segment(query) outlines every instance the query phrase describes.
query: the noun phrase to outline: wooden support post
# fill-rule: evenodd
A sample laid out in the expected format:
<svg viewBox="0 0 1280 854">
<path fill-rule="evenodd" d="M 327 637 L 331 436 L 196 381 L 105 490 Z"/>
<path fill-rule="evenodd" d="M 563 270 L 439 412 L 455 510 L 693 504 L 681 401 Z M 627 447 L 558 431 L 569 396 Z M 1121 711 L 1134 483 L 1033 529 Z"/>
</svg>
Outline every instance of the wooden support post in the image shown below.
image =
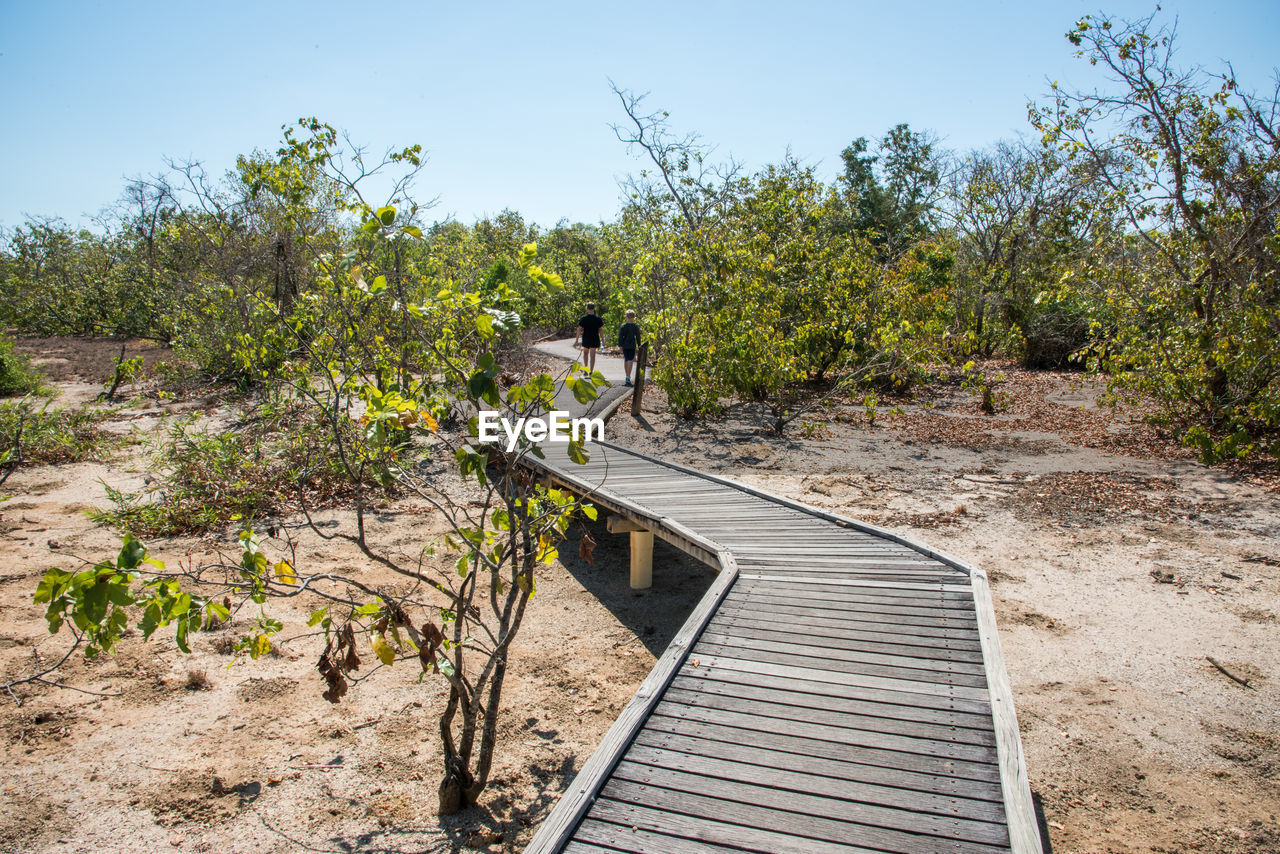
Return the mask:
<svg viewBox="0 0 1280 854">
<path fill-rule="evenodd" d="M 652 585 L 652 561 L 654 542 L 654 536 L 652 531 L 631 531 L 630 536 L 630 588 L 635 589 L 649 589 Z"/>
<path fill-rule="evenodd" d="M 645 373 L 648 363 L 648 341 L 640 345 L 634 369 L 634 387 L 631 405 L 631 414 L 638 417 L 641 413 L 643 391 L 645 380 Z"/>
<path fill-rule="evenodd" d="M 654 535 L 652 531 L 629 519 L 618 516 L 612 516 L 607 519 L 606 526 L 610 533 L 630 533 L 630 585 L 632 589 L 649 589 L 652 585 L 652 559 L 654 543 Z"/>
</svg>

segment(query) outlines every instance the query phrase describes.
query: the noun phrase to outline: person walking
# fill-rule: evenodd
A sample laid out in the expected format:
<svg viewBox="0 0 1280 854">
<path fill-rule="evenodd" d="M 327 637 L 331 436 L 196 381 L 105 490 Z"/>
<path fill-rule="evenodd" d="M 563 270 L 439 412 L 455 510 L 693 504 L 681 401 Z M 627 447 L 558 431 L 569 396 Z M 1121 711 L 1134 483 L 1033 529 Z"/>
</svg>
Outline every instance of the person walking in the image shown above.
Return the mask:
<svg viewBox="0 0 1280 854">
<path fill-rule="evenodd" d="M 625 323 L 619 328 L 618 345 L 622 351 L 624 362 L 625 386 L 633 386 L 632 375 L 641 336 L 640 328 L 635 321 L 636 315 L 635 310 L 626 310 L 625 315 Z"/>
<path fill-rule="evenodd" d="M 581 345 L 583 352 L 583 364 L 590 371 L 594 371 L 597 352 L 601 346 L 600 331 L 604 324 L 603 320 L 596 313 L 596 306 L 594 302 L 588 302 L 585 307 L 587 312 L 579 319 L 576 330 L 575 345 Z"/>
</svg>

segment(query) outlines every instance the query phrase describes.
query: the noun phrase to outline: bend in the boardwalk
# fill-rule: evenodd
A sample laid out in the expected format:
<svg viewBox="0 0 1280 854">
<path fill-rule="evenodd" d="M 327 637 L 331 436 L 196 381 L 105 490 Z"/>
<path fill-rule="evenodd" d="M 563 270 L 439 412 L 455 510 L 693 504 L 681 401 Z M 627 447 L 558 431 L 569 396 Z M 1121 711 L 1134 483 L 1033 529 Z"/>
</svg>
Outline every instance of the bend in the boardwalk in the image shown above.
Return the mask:
<svg viewBox="0 0 1280 854">
<path fill-rule="evenodd" d="M 755 851 L 854 852 L 1037 852 L 1041 850 L 1012 703 L 983 573 L 887 532 L 601 442 L 591 446 L 591 462 L 580 467 L 549 453 L 541 473 L 720 569 L 721 574 L 535 837 L 526 851 L 691 852 Z"/>
</svg>

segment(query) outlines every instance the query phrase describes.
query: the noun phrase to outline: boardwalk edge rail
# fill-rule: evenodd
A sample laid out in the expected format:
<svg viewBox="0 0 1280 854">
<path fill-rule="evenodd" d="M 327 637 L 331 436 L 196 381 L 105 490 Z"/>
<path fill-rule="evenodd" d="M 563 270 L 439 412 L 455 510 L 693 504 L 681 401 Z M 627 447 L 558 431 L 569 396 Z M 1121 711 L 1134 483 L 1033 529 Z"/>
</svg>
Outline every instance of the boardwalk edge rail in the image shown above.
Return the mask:
<svg viewBox="0 0 1280 854">
<path fill-rule="evenodd" d="M 610 508 L 651 527 L 652 531 L 720 569 L 719 575 L 566 791 L 524 851 L 528 854 L 546 854 L 561 850 L 591 806 L 598 792 L 677 673 L 739 575 L 735 556 L 729 551 L 668 517 L 656 516 L 619 497 L 611 499 Z M 970 578 L 992 714 L 1006 819 L 1012 854 L 1044 854 L 1009 680 L 996 625 L 987 573 L 955 557 L 875 525 L 815 508 L 729 479 L 656 458 L 602 440 L 594 444 L 730 488 L 815 517 L 897 543 L 967 574 Z M 526 463 L 585 497 L 597 492 L 601 484 L 592 484 L 528 459 Z"/>
</svg>

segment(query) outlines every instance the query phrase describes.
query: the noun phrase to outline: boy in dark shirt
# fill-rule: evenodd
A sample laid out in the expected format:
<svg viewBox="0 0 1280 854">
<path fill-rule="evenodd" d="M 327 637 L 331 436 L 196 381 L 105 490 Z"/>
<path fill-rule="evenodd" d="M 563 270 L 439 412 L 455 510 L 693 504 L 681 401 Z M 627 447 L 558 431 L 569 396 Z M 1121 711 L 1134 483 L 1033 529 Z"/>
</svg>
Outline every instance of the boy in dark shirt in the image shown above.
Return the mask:
<svg viewBox="0 0 1280 854">
<path fill-rule="evenodd" d="M 618 338 L 618 346 L 622 349 L 624 361 L 625 381 L 626 386 L 632 386 L 632 373 L 640 340 L 640 328 L 635 321 L 636 315 L 634 310 L 627 310 L 625 314 L 626 321 L 620 328 Z"/>
<path fill-rule="evenodd" d="M 586 304 L 587 313 L 581 317 L 577 324 L 575 345 L 580 343 L 583 349 L 583 364 L 590 371 L 594 371 L 597 352 L 601 346 L 600 331 L 603 325 L 603 321 L 595 312 L 596 306 L 592 301 Z"/>
</svg>

